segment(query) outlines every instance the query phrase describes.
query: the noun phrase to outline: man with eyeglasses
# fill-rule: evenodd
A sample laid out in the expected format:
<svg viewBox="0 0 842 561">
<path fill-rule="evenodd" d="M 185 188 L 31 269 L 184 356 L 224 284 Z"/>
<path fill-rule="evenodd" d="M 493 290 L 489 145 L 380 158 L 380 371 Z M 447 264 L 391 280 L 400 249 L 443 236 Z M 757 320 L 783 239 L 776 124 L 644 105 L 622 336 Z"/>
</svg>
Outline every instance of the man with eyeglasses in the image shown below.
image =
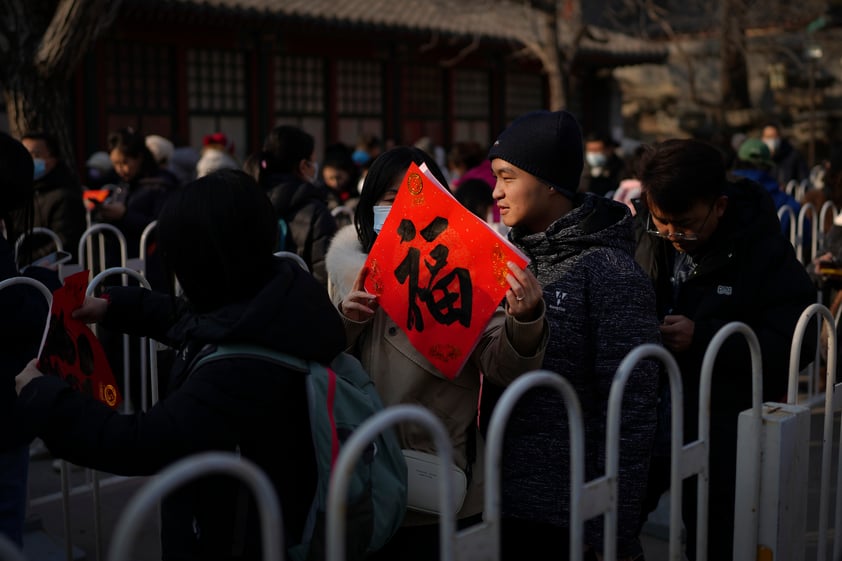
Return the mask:
<svg viewBox="0 0 842 561">
<path fill-rule="evenodd" d="M 678 361 L 683 381 L 685 442 L 696 440 L 701 363 L 711 340 L 722 327 L 733 321 L 745 322 L 757 335 L 761 348 L 764 400 L 783 401 L 786 395 L 790 348 L 795 327 L 804 309 L 817 301 L 817 291 L 781 229 L 772 198 L 759 184 L 744 178 L 727 177 L 723 155 L 716 147 L 700 140 L 673 139 L 648 147 L 641 158 L 638 171 L 642 189 L 638 218 L 644 226 L 635 257 L 654 282 L 660 316 L 662 341 Z M 751 360 L 747 343 L 735 337 L 721 347 L 713 373 L 710 418 L 711 435 L 709 473 L 708 559 L 732 560 L 738 414 L 752 406 Z M 687 535 L 687 557 L 693 561 L 696 547 L 696 477 L 685 480 L 683 495 L 683 512 Z M 653 460 L 650 472 L 650 495 L 654 502 L 669 485 L 669 455 Z M 813 357 L 812 335 L 808 335 L 802 350 L 802 366 Z"/>
</svg>

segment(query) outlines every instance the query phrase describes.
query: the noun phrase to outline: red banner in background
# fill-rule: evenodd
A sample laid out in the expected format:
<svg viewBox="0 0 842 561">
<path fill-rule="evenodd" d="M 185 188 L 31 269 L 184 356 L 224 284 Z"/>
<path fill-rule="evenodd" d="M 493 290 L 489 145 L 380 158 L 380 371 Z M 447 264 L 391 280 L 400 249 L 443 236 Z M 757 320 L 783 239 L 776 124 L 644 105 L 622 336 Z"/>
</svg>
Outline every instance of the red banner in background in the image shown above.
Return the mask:
<svg viewBox="0 0 842 561">
<path fill-rule="evenodd" d="M 412 163 L 406 174 L 383 227 L 369 254 L 366 265 L 369 269 L 365 290 L 377 296 L 381 307 L 406 333 L 413 345 L 447 378 L 454 378 L 467 360 L 491 317 L 509 288 L 506 278 L 509 260 L 524 268 L 529 259 L 489 225 L 464 207 L 427 171 Z"/>
<path fill-rule="evenodd" d="M 72 311 L 80 307 L 84 301 L 90 272 L 86 270 L 66 277 L 64 285 L 54 292 L 49 320 L 42 340 L 38 366 L 40 372 L 59 376 L 80 392 L 85 393 L 113 408 L 117 408 L 122 401 L 122 397 L 116 385 L 115 380 L 105 353 L 99 341 L 85 323 L 72 319 Z"/>
</svg>

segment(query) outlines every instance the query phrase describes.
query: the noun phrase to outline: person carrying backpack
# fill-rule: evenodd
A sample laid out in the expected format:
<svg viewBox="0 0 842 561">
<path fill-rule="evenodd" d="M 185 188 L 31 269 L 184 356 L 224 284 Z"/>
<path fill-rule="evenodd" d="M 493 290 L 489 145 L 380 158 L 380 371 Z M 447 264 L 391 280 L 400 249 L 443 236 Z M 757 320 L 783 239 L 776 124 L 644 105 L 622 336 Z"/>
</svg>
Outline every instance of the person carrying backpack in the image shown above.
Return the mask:
<svg viewBox="0 0 842 561">
<path fill-rule="evenodd" d="M 158 219 L 159 245 L 165 268 L 179 281 L 184 297 L 157 293 L 138 287 L 111 287 L 100 297 L 88 297 L 72 317 L 89 323 L 95 321 L 119 331 L 145 335 L 178 349 L 164 396 L 147 411 L 129 415 L 120 413 L 70 388 L 60 377 L 41 375 L 34 360 L 16 377 L 17 398 L 12 424 L 26 440 L 41 436 L 52 455 L 91 468 L 122 475 L 152 475 L 178 459 L 207 450 L 238 452 L 264 470 L 274 485 L 281 508 L 286 547 L 301 543 L 318 479 L 306 389 L 306 371 L 255 356 L 235 354 L 198 364 L 209 349 L 222 345 L 248 344 L 328 365 L 346 347 L 342 323 L 324 288 L 296 263 L 273 255 L 277 238 L 277 218 L 270 202 L 251 176 L 239 170 L 221 170 L 191 182 L 171 194 Z M 162 556 L 164 560 L 260 560 L 260 529 L 254 499 L 242 484 L 222 475 L 198 478 L 167 497 L 162 504 Z"/>
</svg>

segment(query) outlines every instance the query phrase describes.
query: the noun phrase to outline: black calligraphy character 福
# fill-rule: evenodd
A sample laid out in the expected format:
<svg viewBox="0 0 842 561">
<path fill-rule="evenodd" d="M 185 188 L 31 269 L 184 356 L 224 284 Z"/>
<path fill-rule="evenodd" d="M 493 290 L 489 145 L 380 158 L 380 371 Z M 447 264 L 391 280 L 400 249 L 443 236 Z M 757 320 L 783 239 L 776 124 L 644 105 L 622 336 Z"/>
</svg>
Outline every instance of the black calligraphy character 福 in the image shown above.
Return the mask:
<svg viewBox="0 0 842 561">
<path fill-rule="evenodd" d="M 431 275 L 425 287 L 419 286 L 419 277 L 421 258 L 421 251 L 416 247 L 410 247 L 406 256 L 394 271 L 396 279 L 402 284 L 408 282 L 409 295 L 408 302 L 407 328 L 423 331 L 424 327 L 423 314 L 417 301 L 423 302 L 435 321 L 444 325 L 450 325 L 457 321 L 465 327 L 470 325 L 472 310 L 472 283 L 469 270 L 463 267 L 456 267 L 439 278 L 438 277 L 447 264 L 449 249 L 445 244 L 438 244 L 428 254 L 431 260 L 425 259 L 424 264 Z M 447 229 L 449 223 L 444 218 L 436 217 L 419 233 L 426 242 L 431 243 Z M 398 228 L 402 243 L 414 240 L 416 236 L 416 226 L 410 219 L 403 219 Z"/>
</svg>

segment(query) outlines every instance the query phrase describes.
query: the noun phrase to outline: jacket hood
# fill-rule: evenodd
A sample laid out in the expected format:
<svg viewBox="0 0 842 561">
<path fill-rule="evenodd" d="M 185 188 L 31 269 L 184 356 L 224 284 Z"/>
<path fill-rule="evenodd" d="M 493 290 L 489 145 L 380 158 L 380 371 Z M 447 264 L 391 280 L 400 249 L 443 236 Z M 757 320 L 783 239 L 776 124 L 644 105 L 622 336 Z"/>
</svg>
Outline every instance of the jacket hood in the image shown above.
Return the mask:
<svg viewBox="0 0 842 561">
<path fill-rule="evenodd" d="M 330 301 L 326 291 L 313 277 L 292 260 L 278 257 L 274 265 L 274 276 L 254 298 L 225 306 L 211 313 L 198 315 L 188 314 L 172 327 L 171 336 L 186 340 L 195 339 L 213 343 L 224 342 L 228 343 L 245 342 L 257 344 L 304 359 L 327 363 L 345 348 L 345 332 L 339 313 Z"/>
<path fill-rule="evenodd" d="M 530 234 L 515 226 L 509 234 L 511 240 L 531 256 L 541 256 L 553 263 L 565 262 L 572 256 L 595 247 L 609 247 L 618 248 L 633 255 L 635 244 L 633 226 L 633 218 L 627 206 L 618 202 L 591 194 L 579 193 L 574 201 L 575 207 L 568 213 L 557 220 L 544 232 Z"/>
<path fill-rule="evenodd" d="M 327 201 L 326 193 L 318 187 L 308 182 L 302 182 L 301 179 L 291 174 L 274 174 L 265 179 L 265 185 L 268 185 L 267 193 L 276 211 L 283 217 L 289 217 L 312 201 L 316 200 L 326 205 Z"/>
</svg>

